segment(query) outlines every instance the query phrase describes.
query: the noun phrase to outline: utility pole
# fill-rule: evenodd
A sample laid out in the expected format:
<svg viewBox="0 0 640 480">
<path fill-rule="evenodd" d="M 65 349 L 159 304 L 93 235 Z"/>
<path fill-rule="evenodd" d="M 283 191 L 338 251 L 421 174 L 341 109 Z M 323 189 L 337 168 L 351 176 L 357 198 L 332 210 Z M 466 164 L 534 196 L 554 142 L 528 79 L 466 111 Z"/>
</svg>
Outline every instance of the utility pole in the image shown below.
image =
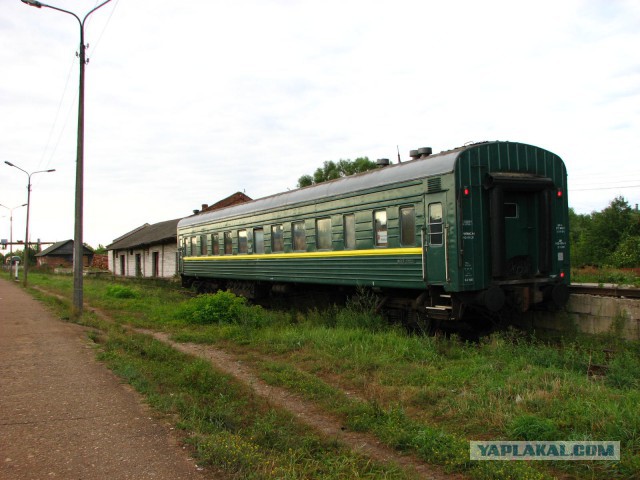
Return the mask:
<svg viewBox="0 0 640 480">
<path fill-rule="evenodd" d="M 89 11 L 82 20 L 73 12 L 39 2 L 35 0 L 20 0 L 26 4 L 38 8 L 45 7 L 71 15 L 78 21 L 80 29 L 79 61 L 80 67 L 78 113 L 77 146 L 76 180 L 75 203 L 74 251 L 73 258 L 73 274 L 74 280 L 72 317 L 77 318 L 82 315 L 83 307 L 83 195 L 84 149 L 84 91 L 86 56 L 86 49 L 84 41 L 84 25 L 87 18 L 94 12 L 112 0 L 107 0 Z"/>
</svg>

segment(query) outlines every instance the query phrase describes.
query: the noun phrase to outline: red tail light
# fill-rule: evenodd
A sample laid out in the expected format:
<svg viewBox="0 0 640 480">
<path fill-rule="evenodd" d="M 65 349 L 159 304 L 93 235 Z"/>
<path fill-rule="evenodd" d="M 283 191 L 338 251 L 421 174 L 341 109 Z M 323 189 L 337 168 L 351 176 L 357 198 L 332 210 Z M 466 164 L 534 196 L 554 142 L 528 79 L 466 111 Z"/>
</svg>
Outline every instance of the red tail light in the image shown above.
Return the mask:
<svg viewBox="0 0 640 480">
<path fill-rule="evenodd" d="M 563 193 L 562 189 L 557 189 L 557 193 L 556 194 L 558 199 L 562 198 L 563 197 Z"/>
</svg>

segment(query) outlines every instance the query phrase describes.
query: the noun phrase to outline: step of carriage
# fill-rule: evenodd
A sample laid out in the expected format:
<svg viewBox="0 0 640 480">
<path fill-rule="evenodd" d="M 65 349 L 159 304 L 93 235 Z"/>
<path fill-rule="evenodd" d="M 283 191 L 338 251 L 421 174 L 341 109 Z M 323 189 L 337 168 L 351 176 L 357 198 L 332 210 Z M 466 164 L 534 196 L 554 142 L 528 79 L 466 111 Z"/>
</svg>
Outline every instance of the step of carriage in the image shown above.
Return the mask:
<svg viewBox="0 0 640 480">
<path fill-rule="evenodd" d="M 435 318 L 447 320 L 451 318 L 452 312 L 452 307 L 449 305 L 438 305 L 431 307 L 425 307 L 426 313 L 427 311 L 428 316 Z"/>
</svg>

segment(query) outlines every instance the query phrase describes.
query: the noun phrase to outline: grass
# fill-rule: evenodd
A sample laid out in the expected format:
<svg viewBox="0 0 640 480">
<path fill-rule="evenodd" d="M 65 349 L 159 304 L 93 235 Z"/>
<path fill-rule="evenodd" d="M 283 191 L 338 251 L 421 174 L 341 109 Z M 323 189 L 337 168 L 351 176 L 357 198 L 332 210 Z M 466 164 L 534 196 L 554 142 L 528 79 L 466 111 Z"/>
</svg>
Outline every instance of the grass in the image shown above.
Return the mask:
<svg viewBox="0 0 640 480">
<path fill-rule="evenodd" d="M 611 284 L 627 286 L 640 287 L 640 269 L 591 268 L 585 267 L 586 268 L 573 269 L 571 275 L 571 279 L 573 283 L 586 283 Z"/>
<path fill-rule="evenodd" d="M 638 478 L 640 474 L 640 416 L 636 415 L 640 399 L 640 345 L 610 336 L 598 337 L 577 336 L 546 340 L 513 330 L 485 338 L 478 344 L 467 344 L 456 338 L 410 336 L 401 329 L 386 326 L 355 304 L 346 310 L 312 311 L 307 314 L 264 311 L 227 295 L 194 297 L 173 285 L 86 279 L 84 300 L 107 311 L 119 322 L 171 332 L 176 340 L 213 344 L 233 352 L 254 367 L 266 382 L 288 389 L 312 401 L 330 413 L 341 416 L 349 429 L 373 433 L 384 443 L 402 452 L 410 452 L 430 463 L 477 478 L 543 478 L 562 475 L 566 478 Z M 155 408 L 177 416 L 179 425 L 187 431 L 202 460 L 242 476 L 289 478 L 403 478 L 401 473 L 386 466 L 374 466 L 307 431 L 284 413 L 273 410 L 231 379 L 214 371 L 209 365 L 184 356 L 148 338 L 125 334 L 115 326 L 94 323 L 106 362 L 144 394 Z M 527 440 L 621 440 L 623 459 L 619 462 L 469 462 L 469 441 L 492 439 Z M 70 279 L 31 274 L 31 282 L 56 291 L 71 293 Z M 586 377 L 589 363 L 609 364 L 607 376 L 595 381 Z M 610 360 L 606 349 L 616 352 Z M 84 321 L 97 322 L 89 314 Z"/>
</svg>

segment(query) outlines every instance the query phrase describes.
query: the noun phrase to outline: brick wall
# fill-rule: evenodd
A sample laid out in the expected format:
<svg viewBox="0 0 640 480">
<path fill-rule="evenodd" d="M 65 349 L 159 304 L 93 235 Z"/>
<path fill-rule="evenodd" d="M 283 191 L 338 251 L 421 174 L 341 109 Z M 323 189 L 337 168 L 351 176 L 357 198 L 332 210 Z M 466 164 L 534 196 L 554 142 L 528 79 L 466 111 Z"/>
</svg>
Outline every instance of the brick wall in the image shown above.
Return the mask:
<svg viewBox="0 0 640 480">
<path fill-rule="evenodd" d="M 94 254 L 92 262 L 91 267 L 104 270 L 109 270 L 108 259 L 108 255 L 106 254 Z"/>
</svg>

